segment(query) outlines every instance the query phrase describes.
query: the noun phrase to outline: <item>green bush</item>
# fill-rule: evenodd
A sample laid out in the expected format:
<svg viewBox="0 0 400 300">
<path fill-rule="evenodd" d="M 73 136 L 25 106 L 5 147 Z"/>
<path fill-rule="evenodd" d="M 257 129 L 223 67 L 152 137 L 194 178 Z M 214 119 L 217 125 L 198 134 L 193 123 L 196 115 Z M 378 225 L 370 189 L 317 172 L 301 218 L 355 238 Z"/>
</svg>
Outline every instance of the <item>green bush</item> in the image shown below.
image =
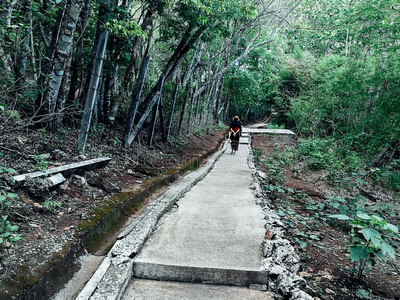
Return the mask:
<svg viewBox="0 0 400 300">
<path fill-rule="evenodd" d="M 307 167 L 312 170 L 325 170 L 329 171 L 330 175 L 333 179 L 342 176 L 347 173 L 356 171 L 363 167 L 363 162 L 359 155 L 354 151 L 344 148 L 333 139 L 309 138 L 300 142 L 297 150 L 297 158 L 304 161 L 306 166 Z"/>
</svg>

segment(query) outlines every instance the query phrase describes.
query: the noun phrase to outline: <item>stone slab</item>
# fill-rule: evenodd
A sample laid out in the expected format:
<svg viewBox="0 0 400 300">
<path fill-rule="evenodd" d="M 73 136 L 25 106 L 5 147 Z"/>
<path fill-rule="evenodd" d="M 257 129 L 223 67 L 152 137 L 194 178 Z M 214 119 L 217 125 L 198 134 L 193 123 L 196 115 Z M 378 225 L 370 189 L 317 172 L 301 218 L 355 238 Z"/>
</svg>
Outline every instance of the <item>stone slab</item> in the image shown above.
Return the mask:
<svg viewBox="0 0 400 300">
<path fill-rule="evenodd" d="M 243 286 L 248 287 L 253 284 L 268 285 L 268 273 L 257 269 L 253 270 L 233 269 L 199 267 L 176 265 L 164 265 L 142 262 L 136 259 L 133 268 L 133 276 L 139 278 L 143 278 L 160 280 L 199 283 L 217 284 L 226 285 Z"/>
<path fill-rule="evenodd" d="M 48 178 L 48 181 L 49 179 L 51 183 L 51 187 L 54 187 L 61 184 L 66 181 L 66 178 L 60 173 L 55 175 L 54 175 Z"/>
<path fill-rule="evenodd" d="M 240 137 L 239 143 L 242 144 L 250 144 L 250 140 L 249 137 L 242 137 L 244 136 Z"/>
<path fill-rule="evenodd" d="M 17 186 L 23 184 L 27 175 L 31 178 L 35 178 L 60 173 L 65 176 L 69 175 L 79 170 L 84 170 L 84 171 L 106 165 L 112 158 L 106 157 L 102 157 L 100 158 L 92 159 L 61 166 L 52 168 L 45 171 L 40 171 L 24 174 L 18 175 L 13 177 Z"/>
<path fill-rule="evenodd" d="M 252 134 L 262 134 L 281 135 L 291 135 L 295 136 L 295 133 L 290 130 L 284 129 L 263 129 L 251 128 L 247 131 L 250 132 Z"/>
<path fill-rule="evenodd" d="M 132 280 L 127 289 L 125 295 L 121 298 L 124 300 L 150 300 L 189 300 L 234 300 L 238 299 L 255 300 L 269 300 L 276 299 L 272 293 L 248 289 L 248 288 L 228 286 L 181 283 L 138 279 L 132 279 Z"/>
</svg>

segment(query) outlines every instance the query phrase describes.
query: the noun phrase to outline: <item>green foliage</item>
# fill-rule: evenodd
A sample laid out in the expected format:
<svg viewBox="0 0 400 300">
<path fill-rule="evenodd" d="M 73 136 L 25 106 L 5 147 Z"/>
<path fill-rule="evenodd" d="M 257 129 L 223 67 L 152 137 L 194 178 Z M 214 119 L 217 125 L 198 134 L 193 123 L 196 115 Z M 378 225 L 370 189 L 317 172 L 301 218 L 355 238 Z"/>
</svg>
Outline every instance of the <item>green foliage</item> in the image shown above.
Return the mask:
<svg viewBox="0 0 400 300">
<path fill-rule="evenodd" d="M 227 128 L 226 124 L 224 124 L 220 119 L 217 124 L 214 125 L 214 128 L 218 130 L 222 130 Z"/>
<path fill-rule="evenodd" d="M 1 190 L 0 195 L 0 246 L 8 247 L 10 245 L 15 245 L 22 238 L 17 232 L 19 228 L 17 225 L 13 225 L 9 220 L 9 208 L 11 204 L 11 200 L 19 196 L 13 193 L 7 193 Z"/>
<path fill-rule="evenodd" d="M 61 207 L 62 206 L 61 202 L 57 201 L 48 200 L 43 203 L 44 207 L 45 207 L 50 210 L 56 210 L 56 209 Z"/>
<path fill-rule="evenodd" d="M 169 137 L 169 142 L 174 145 L 178 146 L 182 148 L 188 146 L 188 142 L 184 140 L 181 136 L 176 136 L 174 135 Z"/>
<path fill-rule="evenodd" d="M 48 163 L 45 158 L 41 155 L 33 155 L 31 156 L 35 162 L 35 168 L 40 171 L 45 171 L 47 169 L 48 165 Z"/>
<path fill-rule="evenodd" d="M 362 289 L 357 289 L 356 294 L 355 294 L 358 298 L 363 299 L 369 299 L 372 297 L 370 297 L 372 293 L 372 289 L 367 290 L 369 291 Z"/>
<path fill-rule="evenodd" d="M 18 173 L 12 168 L 8 168 L 0 165 L 0 174 L 5 173 L 14 174 Z"/>
<path fill-rule="evenodd" d="M 117 36 L 124 38 L 131 38 L 139 36 L 140 37 L 145 38 L 146 34 L 142 31 L 140 27 L 135 21 L 129 20 L 122 20 L 112 19 L 107 22 L 105 27 L 114 35 Z"/>
<path fill-rule="evenodd" d="M 304 161 L 307 167 L 312 170 L 326 170 L 330 172 L 330 178 L 335 179 L 342 177 L 347 173 L 359 170 L 362 165 L 362 160 L 356 152 L 348 149 L 345 150 L 343 146 L 340 146 L 335 139 L 309 138 L 300 142 L 295 153 L 296 158 Z"/>
<path fill-rule="evenodd" d="M 362 210 L 358 210 L 355 216 L 340 215 L 331 215 L 328 217 L 349 222 L 350 229 L 351 243 L 348 248 L 351 261 L 357 264 L 359 266 L 352 271 L 356 273 L 358 281 L 360 281 L 364 270 L 367 266 L 372 268 L 376 263 L 376 259 L 386 260 L 389 257 L 394 260 L 395 256 L 395 249 L 391 244 L 393 238 L 399 238 L 399 231 L 397 226 L 389 223 L 380 216 L 367 213 Z"/>
<path fill-rule="evenodd" d="M 262 154 L 262 149 L 260 147 L 256 147 L 254 148 L 253 149 L 253 154 L 254 156 L 256 161 L 259 161 Z"/>
</svg>

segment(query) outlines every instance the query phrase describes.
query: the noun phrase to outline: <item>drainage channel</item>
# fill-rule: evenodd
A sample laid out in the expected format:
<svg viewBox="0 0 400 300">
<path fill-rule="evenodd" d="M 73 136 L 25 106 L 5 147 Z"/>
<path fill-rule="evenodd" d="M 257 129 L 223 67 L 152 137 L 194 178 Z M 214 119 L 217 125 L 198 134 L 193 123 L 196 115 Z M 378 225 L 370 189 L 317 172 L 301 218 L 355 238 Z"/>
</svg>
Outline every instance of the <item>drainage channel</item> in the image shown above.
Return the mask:
<svg viewBox="0 0 400 300">
<path fill-rule="evenodd" d="M 60 253 L 55 253 L 54 258 L 46 265 L 41 265 L 35 272 L 18 272 L 18 277 L 9 282 L 3 282 L 0 294 L 0 299 L 48 299 L 65 300 L 74 299 L 76 295 L 100 264 L 104 261 L 105 255 L 114 244 L 118 236 L 151 202 L 167 189 L 171 183 L 179 182 L 184 174 L 188 174 L 202 165 L 214 153 L 220 149 L 226 138 L 222 138 L 217 146 L 200 156 L 195 156 L 177 168 L 172 169 L 157 177 L 148 179 L 138 188 L 130 192 L 124 192 L 113 197 L 113 201 L 109 201 L 106 208 L 98 208 L 94 213 L 97 218 L 86 220 L 79 226 L 74 239 L 68 243 L 64 245 Z M 34 278 L 29 277 L 32 273 Z"/>
</svg>

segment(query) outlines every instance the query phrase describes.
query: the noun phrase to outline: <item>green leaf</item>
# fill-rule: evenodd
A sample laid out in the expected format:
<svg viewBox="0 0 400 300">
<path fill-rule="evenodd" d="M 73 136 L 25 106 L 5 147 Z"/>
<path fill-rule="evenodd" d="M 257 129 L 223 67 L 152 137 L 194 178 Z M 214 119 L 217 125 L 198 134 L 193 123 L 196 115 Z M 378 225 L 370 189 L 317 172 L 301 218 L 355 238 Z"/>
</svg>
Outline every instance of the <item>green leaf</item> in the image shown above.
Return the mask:
<svg viewBox="0 0 400 300">
<path fill-rule="evenodd" d="M 371 218 L 367 213 L 359 211 L 357 211 L 357 217 L 358 217 L 364 220 L 370 220 Z"/>
<path fill-rule="evenodd" d="M 399 231 L 398 227 L 392 224 L 388 223 L 384 226 L 383 230 L 384 229 L 385 230 L 389 230 L 395 233 L 399 233 Z"/>
<path fill-rule="evenodd" d="M 381 236 L 379 232 L 377 230 L 368 228 L 365 228 L 359 231 L 363 234 L 363 235 L 366 240 L 369 241 L 373 238 L 380 240 L 381 240 Z"/>
<path fill-rule="evenodd" d="M 375 254 L 378 258 L 383 260 L 386 261 L 387 259 L 385 255 L 380 251 L 378 252 L 375 253 Z"/>
<path fill-rule="evenodd" d="M 15 169 L 11 168 L 7 168 L 6 171 L 11 174 L 16 174 L 17 173 Z"/>
<path fill-rule="evenodd" d="M 4 241 L 3 238 L 0 237 L 0 243 L 1 245 Z"/>
<path fill-rule="evenodd" d="M 0 201 L 3 201 L 7 198 L 5 196 L 1 195 L 0 196 Z"/>
<path fill-rule="evenodd" d="M 14 232 L 18 230 L 19 228 L 19 226 L 15 225 L 12 226 L 8 229 L 12 232 Z"/>
<path fill-rule="evenodd" d="M 358 178 L 355 180 L 361 184 L 365 185 L 369 183 L 364 180 L 360 178 Z"/>
<path fill-rule="evenodd" d="M 1 102 L 0 103 L 0 109 L 3 113 L 5 110 L 5 103 Z"/>
<path fill-rule="evenodd" d="M 354 246 L 356 247 L 351 247 L 347 250 L 350 254 L 350 259 L 353 261 L 359 262 L 360 261 L 365 260 L 368 258 L 368 254 L 366 250 L 363 247 L 359 246 Z"/>
<path fill-rule="evenodd" d="M 13 193 L 7 193 L 7 197 L 14 198 L 18 198 L 19 196 L 17 194 Z"/>
<path fill-rule="evenodd" d="M 367 291 L 363 289 L 359 289 L 356 291 L 356 295 L 358 298 L 365 299 L 370 299 L 370 293 Z"/>
<path fill-rule="evenodd" d="M 328 215 L 329 218 L 332 218 L 342 220 L 350 220 L 351 218 L 346 215 L 338 214 L 334 215 Z"/>
<path fill-rule="evenodd" d="M 283 210 L 279 209 L 278 212 L 279 215 L 282 216 L 286 216 L 287 215 Z"/>
<path fill-rule="evenodd" d="M 380 217 L 376 215 L 373 215 L 372 218 L 379 221 L 383 221 L 383 218 Z"/>
<path fill-rule="evenodd" d="M 380 239 L 376 237 L 371 237 L 371 240 L 374 246 L 378 248 L 381 248 L 381 239 Z"/>
<path fill-rule="evenodd" d="M 297 241 L 301 248 L 303 248 L 307 247 L 307 242 L 306 242 L 302 240 L 298 239 Z"/>
<path fill-rule="evenodd" d="M 5 238 L 9 238 L 7 237 L 11 236 L 11 232 L 6 232 L 2 234 L 1 233 L 0 237 Z"/>
<path fill-rule="evenodd" d="M 395 259 L 395 249 L 390 245 L 384 242 L 381 245 L 382 253 L 387 254 L 393 259 Z"/>
</svg>

